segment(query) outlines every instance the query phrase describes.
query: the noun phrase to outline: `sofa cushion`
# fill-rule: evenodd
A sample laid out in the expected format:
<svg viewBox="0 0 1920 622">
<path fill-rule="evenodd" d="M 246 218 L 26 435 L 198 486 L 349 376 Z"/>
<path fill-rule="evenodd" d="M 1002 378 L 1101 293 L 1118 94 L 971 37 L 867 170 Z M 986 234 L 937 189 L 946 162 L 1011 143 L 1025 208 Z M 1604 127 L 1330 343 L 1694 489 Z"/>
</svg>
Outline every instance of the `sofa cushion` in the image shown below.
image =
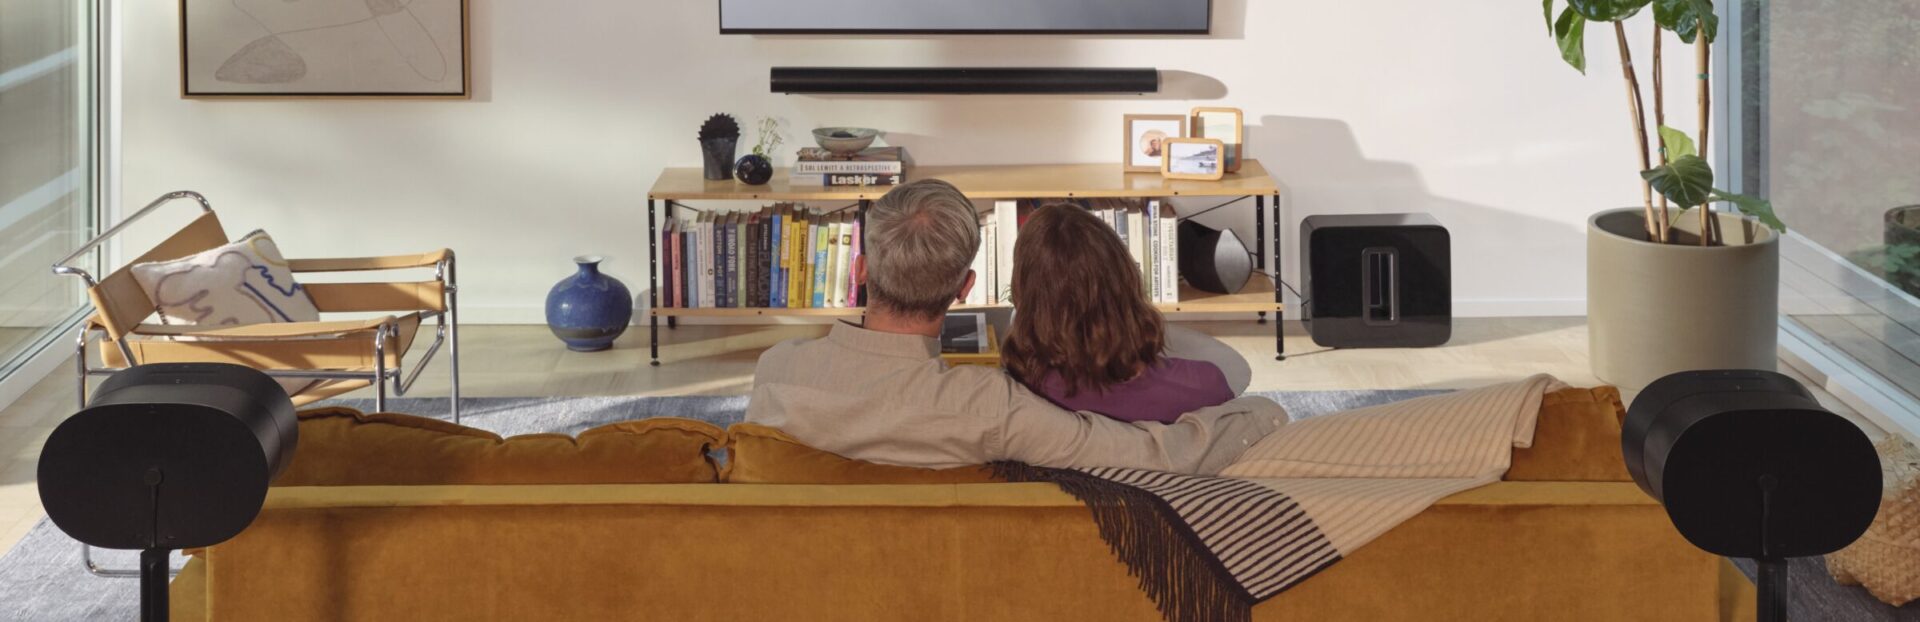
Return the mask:
<svg viewBox="0 0 1920 622">
<path fill-rule="evenodd" d="M 299 413 L 299 444 L 289 468 L 274 482 L 276 486 L 442 485 L 473 484 L 589 484 L 710 483 L 718 481 L 718 470 L 706 451 L 724 445 L 725 434 L 720 428 L 700 421 L 672 418 L 655 418 L 609 424 L 585 431 L 574 437 L 562 434 L 533 434 L 504 438 L 490 432 L 423 417 L 397 414 L 365 414 L 351 408 L 319 408 Z"/>
<path fill-rule="evenodd" d="M 728 428 L 729 446 L 728 463 L 722 480 L 735 483 L 780 484 L 938 484 L 999 482 L 984 467 L 976 466 L 936 469 L 887 465 L 851 459 L 805 445 L 775 427 L 740 422 Z"/>
<path fill-rule="evenodd" d="M 1622 458 L 1620 434 L 1625 411 L 1618 390 L 1610 385 L 1590 388 L 1568 388 L 1546 394 L 1543 398 L 1531 448 L 1514 448 L 1511 466 L 1504 479 L 1510 481 L 1632 481 Z"/>
</svg>

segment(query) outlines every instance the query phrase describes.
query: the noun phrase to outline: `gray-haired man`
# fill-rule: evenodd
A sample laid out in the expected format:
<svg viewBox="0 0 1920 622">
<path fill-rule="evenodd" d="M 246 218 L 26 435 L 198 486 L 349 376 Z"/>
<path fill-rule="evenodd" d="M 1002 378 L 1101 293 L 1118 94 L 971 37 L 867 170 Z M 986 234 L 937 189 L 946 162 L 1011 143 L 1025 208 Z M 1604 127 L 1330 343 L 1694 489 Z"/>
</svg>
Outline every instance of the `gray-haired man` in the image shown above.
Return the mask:
<svg viewBox="0 0 1920 622">
<path fill-rule="evenodd" d="M 847 457 L 883 463 L 937 468 L 1010 460 L 1051 467 L 1128 467 L 1211 474 L 1228 464 L 1251 444 L 1287 421 L 1284 412 L 1270 401 L 1250 397 L 1189 414 L 1172 424 L 1122 422 L 1096 414 L 1064 411 L 994 368 L 946 365 L 940 358 L 938 340 L 949 305 L 964 298 L 976 282 L 970 265 L 980 243 L 977 216 L 971 202 L 950 184 L 927 179 L 896 188 L 874 204 L 867 214 L 864 256 L 852 266 L 854 278 L 866 287 L 868 302 L 864 324 L 836 323 L 826 338 L 781 342 L 760 357 L 746 420 L 779 428 L 806 444 Z"/>
</svg>

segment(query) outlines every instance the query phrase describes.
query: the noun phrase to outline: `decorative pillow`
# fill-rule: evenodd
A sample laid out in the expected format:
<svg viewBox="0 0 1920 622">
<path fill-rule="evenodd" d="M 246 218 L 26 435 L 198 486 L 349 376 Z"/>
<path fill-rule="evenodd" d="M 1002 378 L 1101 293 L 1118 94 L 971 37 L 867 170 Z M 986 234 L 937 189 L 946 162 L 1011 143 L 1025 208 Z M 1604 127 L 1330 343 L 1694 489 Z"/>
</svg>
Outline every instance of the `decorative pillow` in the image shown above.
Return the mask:
<svg viewBox="0 0 1920 622">
<path fill-rule="evenodd" d="M 295 281 L 286 261 L 271 238 L 263 231 L 254 231 L 238 241 L 191 256 L 168 261 L 137 264 L 131 268 L 132 275 L 158 307 L 165 321 L 182 324 L 232 326 L 268 323 L 318 321 L 319 312 L 303 288 Z"/>
<path fill-rule="evenodd" d="M 1631 481 L 1622 456 L 1620 434 L 1625 411 L 1619 392 L 1615 387 L 1601 386 L 1592 388 L 1567 388 L 1544 395 L 1538 415 L 1532 447 L 1513 449 L 1511 466 L 1504 479 L 1510 481 Z"/>
<path fill-rule="evenodd" d="M 364 414 L 351 408 L 321 408 L 300 412 L 300 442 L 290 465 L 273 484 L 277 486 L 562 484 L 710 483 L 719 481 L 718 470 L 707 452 L 724 444 L 725 434 L 720 428 L 700 421 L 671 418 L 654 418 L 616 423 L 593 428 L 573 437 L 562 434 L 534 434 L 503 438 L 493 433 L 429 418 L 397 414 Z"/>
<path fill-rule="evenodd" d="M 1000 482 L 983 466 L 975 466 L 935 469 L 886 465 L 851 459 L 807 446 L 776 428 L 750 423 L 738 423 L 728 428 L 729 446 L 728 463 L 722 479 L 732 483 L 782 484 L 939 484 Z"/>
</svg>

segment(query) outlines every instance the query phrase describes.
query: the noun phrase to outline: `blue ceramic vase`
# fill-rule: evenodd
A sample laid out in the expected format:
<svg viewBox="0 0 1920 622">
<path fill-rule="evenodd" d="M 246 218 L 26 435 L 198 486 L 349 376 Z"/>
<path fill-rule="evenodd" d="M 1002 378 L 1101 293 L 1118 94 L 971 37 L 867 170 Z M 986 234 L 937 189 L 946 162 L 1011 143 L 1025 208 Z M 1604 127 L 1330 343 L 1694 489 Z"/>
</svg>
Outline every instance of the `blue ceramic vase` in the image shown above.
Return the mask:
<svg viewBox="0 0 1920 622">
<path fill-rule="evenodd" d="M 605 350 L 627 329 L 633 313 L 633 303 L 629 289 L 619 280 L 601 273 L 598 266 L 604 259 L 599 256 L 581 256 L 574 259 L 579 269 L 576 273 L 562 280 L 551 289 L 546 300 L 545 314 L 550 330 L 572 351 L 587 352 Z"/>
</svg>

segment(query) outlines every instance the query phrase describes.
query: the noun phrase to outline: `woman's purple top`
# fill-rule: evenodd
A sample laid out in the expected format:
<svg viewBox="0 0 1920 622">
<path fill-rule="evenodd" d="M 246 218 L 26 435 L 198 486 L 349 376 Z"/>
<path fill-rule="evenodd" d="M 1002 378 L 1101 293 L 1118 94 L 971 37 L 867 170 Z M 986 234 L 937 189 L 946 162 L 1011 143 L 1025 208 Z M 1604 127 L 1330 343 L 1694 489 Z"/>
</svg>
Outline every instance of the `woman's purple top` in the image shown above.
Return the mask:
<svg viewBox="0 0 1920 622">
<path fill-rule="evenodd" d="M 1067 385 L 1057 372 L 1049 372 L 1040 382 L 1029 384 L 1029 388 L 1067 410 L 1096 412 L 1118 420 L 1172 422 L 1185 413 L 1232 400 L 1235 396 L 1221 370 L 1209 362 L 1174 358 L 1166 358 L 1133 379 L 1099 390 L 1083 388 L 1073 395 L 1068 397 Z"/>
</svg>

